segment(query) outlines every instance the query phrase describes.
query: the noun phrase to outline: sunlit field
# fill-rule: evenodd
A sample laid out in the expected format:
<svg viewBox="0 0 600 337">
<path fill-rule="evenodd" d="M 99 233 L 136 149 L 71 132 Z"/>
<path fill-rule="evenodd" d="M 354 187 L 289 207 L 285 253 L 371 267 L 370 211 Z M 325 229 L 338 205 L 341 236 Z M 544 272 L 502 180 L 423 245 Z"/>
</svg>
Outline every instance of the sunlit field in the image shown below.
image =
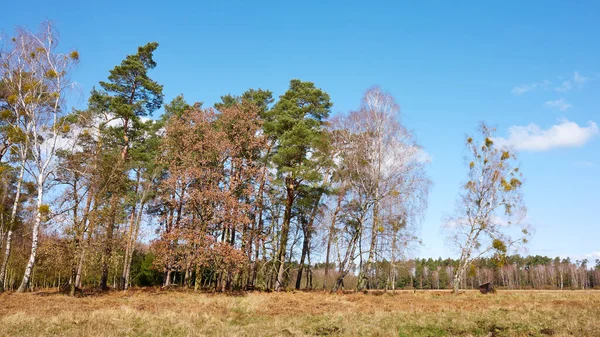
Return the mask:
<svg viewBox="0 0 600 337">
<path fill-rule="evenodd" d="M 332 294 L 319 292 L 213 294 L 146 289 L 102 294 L 90 294 L 76 299 L 56 292 L 8 293 L 0 295 L 0 336 L 145 336 L 150 335 L 173 336 L 294 336 L 317 335 L 350 336 L 598 336 L 600 331 L 600 291 L 500 291 L 495 294 L 483 295 L 475 291 L 467 291 L 456 296 L 447 291 L 409 291 Z"/>
</svg>

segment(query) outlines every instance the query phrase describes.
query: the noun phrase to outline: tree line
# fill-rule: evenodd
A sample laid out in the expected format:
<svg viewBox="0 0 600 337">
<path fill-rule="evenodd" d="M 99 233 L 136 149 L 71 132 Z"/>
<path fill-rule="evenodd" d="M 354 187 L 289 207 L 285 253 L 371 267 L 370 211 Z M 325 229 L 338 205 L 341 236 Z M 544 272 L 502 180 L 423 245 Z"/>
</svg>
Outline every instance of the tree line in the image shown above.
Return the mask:
<svg viewBox="0 0 600 337">
<path fill-rule="evenodd" d="M 481 258 L 473 261 L 467 273 L 467 277 L 462 280 L 461 288 L 476 288 L 481 284 L 489 282 L 496 287 L 507 289 L 580 289 L 596 288 L 600 287 L 600 259 L 596 259 L 593 266 L 587 259 L 573 261 L 569 258 L 553 258 L 538 255 L 532 256 L 508 255 L 502 261 L 492 258 Z M 459 261 L 451 259 L 444 259 L 420 259 L 408 262 L 400 270 L 411 270 L 413 275 L 404 276 L 400 288 L 411 284 L 418 289 L 450 289 L 454 288 L 452 276 Z"/>
<path fill-rule="evenodd" d="M 288 288 L 358 289 L 393 288 L 402 284 L 399 269 L 408 259 L 411 247 L 420 242 L 416 231 L 425 211 L 432 182 L 426 173 L 428 158 L 411 131 L 401 123 L 399 106 L 391 95 L 376 87 L 367 90 L 357 110 L 331 117 L 332 103 L 329 94 L 311 82 L 292 79 L 285 93 L 276 98 L 270 90 L 255 88 L 237 95 L 226 94 L 213 106 L 189 102 L 181 94 L 165 104 L 162 86 L 151 77 L 158 42 L 144 44 L 109 71 L 108 77 L 92 89 L 86 108 L 69 110 L 67 99 L 75 84 L 69 75 L 80 59 L 78 51 L 61 51 L 52 24 L 47 22 L 38 33 L 19 28 L 0 48 L 0 246 L 0 290 L 17 287 L 20 292 L 41 284 L 57 284 L 73 295 L 82 286 L 127 289 L 133 284 L 181 285 L 198 289 L 270 289 L 279 291 Z M 524 227 L 514 239 L 504 230 L 512 224 L 521 226 L 524 213 L 520 192 L 521 174 L 514 164 L 516 154 L 493 144 L 493 128 L 481 124 L 481 139 L 467 138 L 466 145 L 472 159 L 468 161 L 468 182 L 464 185 L 455 216 L 444 225 L 462 255 L 452 266 L 452 284 L 456 287 L 467 282 L 478 259 L 491 254 L 495 260 L 503 262 L 511 248 L 525 243 L 528 232 Z M 318 286 L 313 278 L 318 270 L 321 281 Z M 163 107 L 163 115 L 152 116 Z"/>
</svg>

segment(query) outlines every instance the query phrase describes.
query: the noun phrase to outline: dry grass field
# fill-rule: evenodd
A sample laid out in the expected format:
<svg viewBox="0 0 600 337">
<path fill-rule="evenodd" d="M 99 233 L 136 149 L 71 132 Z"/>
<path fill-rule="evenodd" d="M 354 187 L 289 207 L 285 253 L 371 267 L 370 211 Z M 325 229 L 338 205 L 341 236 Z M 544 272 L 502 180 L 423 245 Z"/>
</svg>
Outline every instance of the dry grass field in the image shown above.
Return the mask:
<svg viewBox="0 0 600 337">
<path fill-rule="evenodd" d="M 73 298 L 58 293 L 42 292 L 24 294 L 10 293 L 0 294 L 0 336 L 294 336 L 317 335 L 344 336 L 600 336 L 600 291 L 500 291 L 496 294 L 484 295 L 471 291 L 455 296 L 446 291 L 430 291 L 414 292 L 332 294 L 319 292 L 255 293 L 237 295 L 213 294 L 146 289 Z"/>
</svg>

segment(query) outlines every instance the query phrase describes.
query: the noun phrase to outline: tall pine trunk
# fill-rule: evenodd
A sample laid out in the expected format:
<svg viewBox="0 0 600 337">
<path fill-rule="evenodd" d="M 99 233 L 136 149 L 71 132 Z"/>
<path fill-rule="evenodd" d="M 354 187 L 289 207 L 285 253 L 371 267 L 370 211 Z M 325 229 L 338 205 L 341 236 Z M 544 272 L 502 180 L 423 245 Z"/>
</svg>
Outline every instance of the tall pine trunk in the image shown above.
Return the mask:
<svg viewBox="0 0 600 337">
<path fill-rule="evenodd" d="M 280 291 L 284 290 L 285 286 L 285 258 L 289 233 L 292 211 L 292 209 L 295 197 L 294 185 L 290 178 L 288 178 L 288 183 L 286 188 L 287 192 L 286 204 L 283 221 L 281 234 L 280 245 L 276 263 L 277 277 L 275 288 L 276 291 Z"/>
</svg>

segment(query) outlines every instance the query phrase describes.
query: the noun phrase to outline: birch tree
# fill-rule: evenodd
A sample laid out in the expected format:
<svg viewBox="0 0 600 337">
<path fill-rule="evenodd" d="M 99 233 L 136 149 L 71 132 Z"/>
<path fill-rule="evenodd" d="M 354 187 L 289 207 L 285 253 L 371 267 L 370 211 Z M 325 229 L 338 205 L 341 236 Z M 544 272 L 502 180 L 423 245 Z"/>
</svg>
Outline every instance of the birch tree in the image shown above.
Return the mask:
<svg viewBox="0 0 600 337">
<path fill-rule="evenodd" d="M 18 208 L 21 202 L 21 192 L 23 183 L 24 167 L 23 159 L 18 162 L 20 163 L 16 179 L 16 186 L 13 194 L 13 200 L 10 214 L 6 222 L 6 234 L 2 233 L 2 238 L 6 240 L 0 240 L 0 241 L 5 242 L 5 247 L 4 256 L 0 266 L 0 292 L 4 291 L 5 281 L 8 263 L 10 258 L 13 233 L 17 220 L 17 214 Z M 3 198 L 10 193 L 9 190 L 11 184 L 6 184 L 3 192 Z M 10 172 L 3 172 L 4 179 L 10 179 Z M 8 215 L 3 211 L 2 216 Z M 2 224 L 4 226 L 4 220 Z"/>
<path fill-rule="evenodd" d="M 65 109 L 64 102 L 65 94 L 72 86 L 69 76 L 71 67 L 79 61 L 79 54 L 75 51 L 67 53 L 57 52 L 58 40 L 51 23 L 44 23 L 37 34 L 20 28 L 12 40 L 14 44 L 14 54 L 10 71 L 11 82 L 17 84 L 14 93 L 7 99 L 20 116 L 19 120 L 23 133 L 24 141 L 27 145 L 27 159 L 24 163 L 25 172 L 32 177 L 37 190 L 35 218 L 32 228 L 32 246 L 21 284 L 18 291 L 22 292 L 27 289 L 36 258 L 37 253 L 40 227 L 45 218 L 49 215 L 49 207 L 44 202 L 44 194 L 47 188 L 48 179 L 54 172 L 56 168 L 54 159 L 58 147 L 59 135 L 62 131 L 63 123 L 61 116 Z"/>
<path fill-rule="evenodd" d="M 6 230 L 5 249 L 4 257 L 0 266 L 0 291 L 4 290 L 4 281 L 6 277 L 6 271 L 12 248 L 12 239 L 19 206 L 21 202 L 20 198 L 25 172 L 25 165 L 29 149 L 29 137 L 25 136 L 29 133 L 32 124 L 27 122 L 24 110 L 25 96 L 30 100 L 38 95 L 33 91 L 35 80 L 31 75 L 26 60 L 30 42 L 29 32 L 22 29 L 17 29 L 15 37 L 11 38 L 9 45 L 3 45 L 0 51 L 0 60 L 1 64 L 0 71 L 1 78 L 0 87 L 0 107 L 2 112 L 1 116 L 2 146 L 1 152 L 2 156 L 11 148 L 18 164 L 17 169 L 16 188 L 11 211 Z"/>
<path fill-rule="evenodd" d="M 528 231 L 524 222 L 526 211 L 521 195 L 522 175 L 516 163 L 516 154 L 509 149 L 496 146 L 493 139 L 494 129 L 482 123 L 479 129 L 482 139 L 467 138 L 466 145 L 468 152 L 468 180 L 464 185 L 458 202 L 456 215 L 447 220 L 444 227 L 448 232 L 449 238 L 461 252 L 457 267 L 454 271 L 453 291 L 457 294 L 472 260 L 494 251 L 499 259 L 511 248 L 517 247 L 527 242 Z M 511 230 L 515 226 L 520 227 L 520 231 Z"/>
<path fill-rule="evenodd" d="M 91 110 L 76 110 L 64 118 L 70 127 L 65 127 L 64 137 L 68 139 L 69 143 L 61 148 L 57 153 L 61 170 L 55 174 L 55 182 L 64 187 L 63 193 L 58 199 L 58 212 L 65 216 L 55 222 L 62 223 L 65 234 L 70 238 L 70 248 L 71 259 L 70 294 L 74 297 L 76 288 L 80 287 L 81 270 L 87 246 L 85 240 L 87 235 L 89 242 L 94 221 L 92 222 L 94 210 L 97 209 L 99 191 L 107 186 L 103 183 L 107 180 L 102 178 L 99 168 L 100 143 L 98 138 L 100 132 L 99 127 L 100 122 Z"/>
<path fill-rule="evenodd" d="M 376 259 L 383 254 L 377 250 L 378 242 L 389 228 L 396 236 L 401 228 L 400 223 L 413 223 L 426 207 L 427 194 L 431 184 L 425 172 L 426 161 L 421 158 L 422 151 L 411 133 L 399 121 L 399 107 L 394 98 L 376 86 L 365 93 L 360 109 L 352 112 L 340 121 L 340 128 L 346 130 L 338 135 L 347 138 L 341 142 L 344 147 L 344 169 L 348 171 L 350 185 L 359 204 L 355 205 L 361 215 L 356 220 L 362 234 L 367 235 L 368 244 L 366 261 L 362 264 L 362 255 L 358 256 L 361 262 L 358 288 L 371 287 Z M 383 215 L 381 209 L 382 203 L 387 202 L 391 204 L 392 200 L 395 206 L 387 208 L 398 213 Z M 386 222 L 385 217 L 391 221 Z"/>
</svg>

